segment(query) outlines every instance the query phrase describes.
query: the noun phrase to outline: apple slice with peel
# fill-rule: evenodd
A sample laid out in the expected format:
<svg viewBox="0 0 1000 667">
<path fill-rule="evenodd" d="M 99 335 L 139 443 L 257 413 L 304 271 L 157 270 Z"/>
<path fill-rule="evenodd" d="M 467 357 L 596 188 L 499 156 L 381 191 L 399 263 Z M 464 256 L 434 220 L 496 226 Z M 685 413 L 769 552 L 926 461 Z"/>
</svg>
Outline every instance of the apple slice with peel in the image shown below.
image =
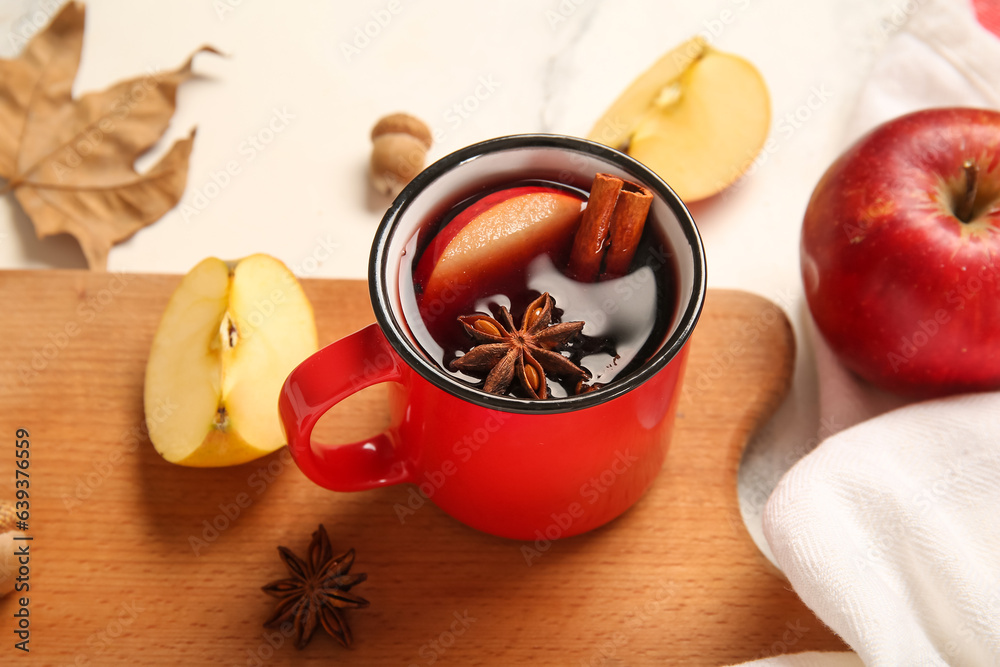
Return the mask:
<svg viewBox="0 0 1000 667">
<path fill-rule="evenodd" d="M 522 186 L 494 192 L 471 204 L 442 229 L 423 253 L 414 275 L 415 282 L 423 288 L 421 299 L 422 304 L 455 302 L 454 296 L 471 290 L 478 292 L 508 275 L 517 267 L 524 267 L 536 256 L 568 247 L 576 230 L 583 207 L 583 199 L 567 191 L 541 186 Z"/>
<path fill-rule="evenodd" d="M 312 307 L 293 274 L 278 259 L 258 253 L 231 264 L 213 257 L 203 260 L 184 277 L 168 303 L 152 345 L 146 369 L 144 399 L 147 428 L 154 447 L 169 462 L 198 467 L 234 465 L 263 456 L 283 446 L 286 441 L 279 419 L 277 402 L 282 383 L 295 366 L 316 350 L 318 343 Z"/>
<path fill-rule="evenodd" d="M 666 54 L 627 89 L 594 126 L 587 138 L 624 150 L 656 172 L 687 202 L 700 200 L 717 193 L 740 177 L 763 147 L 770 128 L 770 98 L 762 77 L 754 66 L 742 58 L 713 49 L 697 37 Z"/>
</svg>

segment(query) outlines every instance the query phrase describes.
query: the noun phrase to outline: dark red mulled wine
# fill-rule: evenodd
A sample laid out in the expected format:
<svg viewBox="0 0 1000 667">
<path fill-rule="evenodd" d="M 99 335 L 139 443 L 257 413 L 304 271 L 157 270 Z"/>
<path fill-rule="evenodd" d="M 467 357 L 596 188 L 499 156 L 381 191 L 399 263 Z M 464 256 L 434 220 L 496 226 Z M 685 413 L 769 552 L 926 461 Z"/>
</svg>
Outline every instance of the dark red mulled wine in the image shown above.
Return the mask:
<svg viewBox="0 0 1000 667">
<path fill-rule="evenodd" d="M 591 374 L 583 387 L 599 387 L 625 377 L 642 366 L 662 344 L 675 316 L 678 290 L 673 254 L 651 212 L 626 276 L 594 282 L 580 282 L 566 275 L 575 226 L 589 193 L 548 180 L 530 179 L 483 189 L 433 214 L 408 248 L 400 278 L 402 307 L 410 330 L 427 355 L 453 376 L 474 386 L 483 387 L 484 375 L 473 375 L 449 369 L 449 364 L 476 345 L 457 318 L 481 312 L 502 321 L 501 306 L 508 309 L 517 328 L 522 325 L 527 305 L 546 291 L 554 300 L 552 323 L 584 321 L 583 331 L 561 350 L 562 354 Z M 462 229 L 466 229 L 473 256 L 467 263 L 471 270 L 454 271 L 451 279 L 439 286 L 432 277 L 444 244 L 453 249 Z M 480 215 L 493 216 L 501 226 L 519 225 L 518 214 L 535 223 L 543 216 L 550 232 L 521 235 L 530 240 L 520 244 L 509 241 L 516 235 L 496 239 L 490 238 L 490 221 Z M 557 399 L 580 392 L 578 379 L 546 375 L 549 396 Z M 513 381 L 508 394 L 523 398 L 529 396 Z"/>
</svg>

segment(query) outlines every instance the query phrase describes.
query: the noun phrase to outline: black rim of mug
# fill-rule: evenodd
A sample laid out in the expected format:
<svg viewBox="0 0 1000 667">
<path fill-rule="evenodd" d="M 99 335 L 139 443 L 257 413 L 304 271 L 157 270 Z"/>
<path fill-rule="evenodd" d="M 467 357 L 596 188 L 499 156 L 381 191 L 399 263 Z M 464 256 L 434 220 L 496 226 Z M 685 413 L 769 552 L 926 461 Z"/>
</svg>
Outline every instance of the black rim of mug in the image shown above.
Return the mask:
<svg viewBox="0 0 1000 667">
<path fill-rule="evenodd" d="M 395 199 L 383 217 L 374 237 L 369 264 L 369 290 L 377 322 L 388 341 L 403 361 L 429 382 L 446 392 L 474 404 L 505 412 L 528 414 L 569 412 L 608 402 L 623 395 L 647 381 L 671 362 L 689 338 L 701 314 L 707 287 L 706 262 L 702 239 L 692 216 L 677 194 L 656 174 L 636 160 L 615 149 L 581 138 L 551 134 L 523 134 L 490 139 L 458 150 L 438 160 L 415 177 Z M 543 400 L 533 400 L 490 394 L 467 384 L 448 374 L 422 352 L 396 318 L 385 278 L 389 258 L 386 249 L 399 221 L 414 197 L 437 178 L 466 162 L 488 153 L 518 149 L 539 147 L 564 149 L 589 155 L 613 164 L 656 192 L 669 206 L 684 234 L 693 257 L 694 268 L 692 297 L 680 317 L 678 326 L 668 337 L 664 345 L 637 371 L 600 389 L 581 395 Z"/>
</svg>

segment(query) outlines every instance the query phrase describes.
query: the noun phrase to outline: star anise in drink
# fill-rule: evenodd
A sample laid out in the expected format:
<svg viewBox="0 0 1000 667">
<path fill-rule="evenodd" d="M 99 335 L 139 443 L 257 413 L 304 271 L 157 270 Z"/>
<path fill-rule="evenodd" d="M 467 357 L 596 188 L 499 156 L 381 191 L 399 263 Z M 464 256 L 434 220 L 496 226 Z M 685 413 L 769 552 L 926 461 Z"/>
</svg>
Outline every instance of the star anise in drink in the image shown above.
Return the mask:
<svg viewBox="0 0 1000 667">
<path fill-rule="evenodd" d="M 584 325 L 582 321 L 552 324 L 553 299 L 545 292 L 527 307 L 520 329 L 515 327 L 512 316 L 506 307 L 500 306 L 500 321 L 488 315 L 480 314 L 467 315 L 459 318 L 465 330 L 478 344 L 467 353 L 451 362 L 450 369 L 475 373 L 488 372 L 482 390 L 495 394 L 505 394 L 516 377 L 519 385 L 531 398 L 544 399 L 548 396 L 546 374 L 573 380 L 589 379 L 590 373 L 556 350 L 572 341 L 581 331 Z"/>
<path fill-rule="evenodd" d="M 278 546 L 280 555 L 292 576 L 263 586 L 264 592 L 280 600 L 273 614 L 263 625 L 268 628 L 278 628 L 291 621 L 295 645 L 299 650 L 308 644 L 316 628 L 320 626 L 344 646 L 349 647 L 352 642 L 352 635 L 343 612 L 346 608 L 363 608 L 369 605 L 368 601 L 349 591 L 352 587 L 366 580 L 367 575 L 363 573 L 349 574 L 356 554 L 352 548 L 335 559 L 327 532 L 322 523 L 312 536 L 306 559 L 301 559 L 284 546 Z"/>
</svg>

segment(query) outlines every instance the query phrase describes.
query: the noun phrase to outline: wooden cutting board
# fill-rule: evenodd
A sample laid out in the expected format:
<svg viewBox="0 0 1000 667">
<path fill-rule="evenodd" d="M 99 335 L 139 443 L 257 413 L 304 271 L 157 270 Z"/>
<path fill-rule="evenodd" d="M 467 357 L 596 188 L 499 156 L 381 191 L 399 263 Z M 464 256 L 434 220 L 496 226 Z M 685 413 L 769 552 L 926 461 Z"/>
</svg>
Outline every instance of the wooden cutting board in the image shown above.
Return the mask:
<svg viewBox="0 0 1000 667">
<path fill-rule="evenodd" d="M 806 607 L 755 547 L 742 522 L 735 489 L 738 465 L 748 436 L 778 404 L 788 388 L 794 354 L 792 331 L 779 308 L 760 297 L 736 291 L 712 291 L 695 335 L 673 443 L 662 473 L 646 496 L 624 516 L 595 532 L 553 543 L 528 565 L 520 542 L 483 535 L 456 522 L 428 503 L 401 521 L 397 510 L 411 499 L 409 486 L 351 494 L 330 493 L 308 482 L 283 451 L 239 467 L 191 470 L 163 462 L 143 434 L 142 386 L 147 350 L 178 276 L 97 274 L 79 271 L 0 272 L 4 317 L 0 319 L 0 428 L 8 444 L 0 452 L 0 498 L 14 498 L 15 430 L 30 432 L 30 655 L 15 649 L 14 618 L 21 593 L 0 600 L 0 662 L 27 658 L 44 665 L 188 664 L 603 665 L 722 665 L 782 653 L 845 648 Z M 370 609 L 348 612 L 356 642 L 348 651 L 320 632 L 304 651 L 296 651 L 287 637 L 261 628 L 274 605 L 259 586 L 287 575 L 275 548 L 280 543 L 301 554 L 320 521 L 329 529 L 335 550 L 357 549 L 356 569 L 370 578 L 354 590 L 371 601 Z M 321 345 L 374 321 L 364 282 L 307 280 L 303 284 L 316 309 Z M 380 430 L 386 422 L 383 389 L 374 386 L 339 406 L 320 424 L 320 439 L 349 441 Z"/>
</svg>

